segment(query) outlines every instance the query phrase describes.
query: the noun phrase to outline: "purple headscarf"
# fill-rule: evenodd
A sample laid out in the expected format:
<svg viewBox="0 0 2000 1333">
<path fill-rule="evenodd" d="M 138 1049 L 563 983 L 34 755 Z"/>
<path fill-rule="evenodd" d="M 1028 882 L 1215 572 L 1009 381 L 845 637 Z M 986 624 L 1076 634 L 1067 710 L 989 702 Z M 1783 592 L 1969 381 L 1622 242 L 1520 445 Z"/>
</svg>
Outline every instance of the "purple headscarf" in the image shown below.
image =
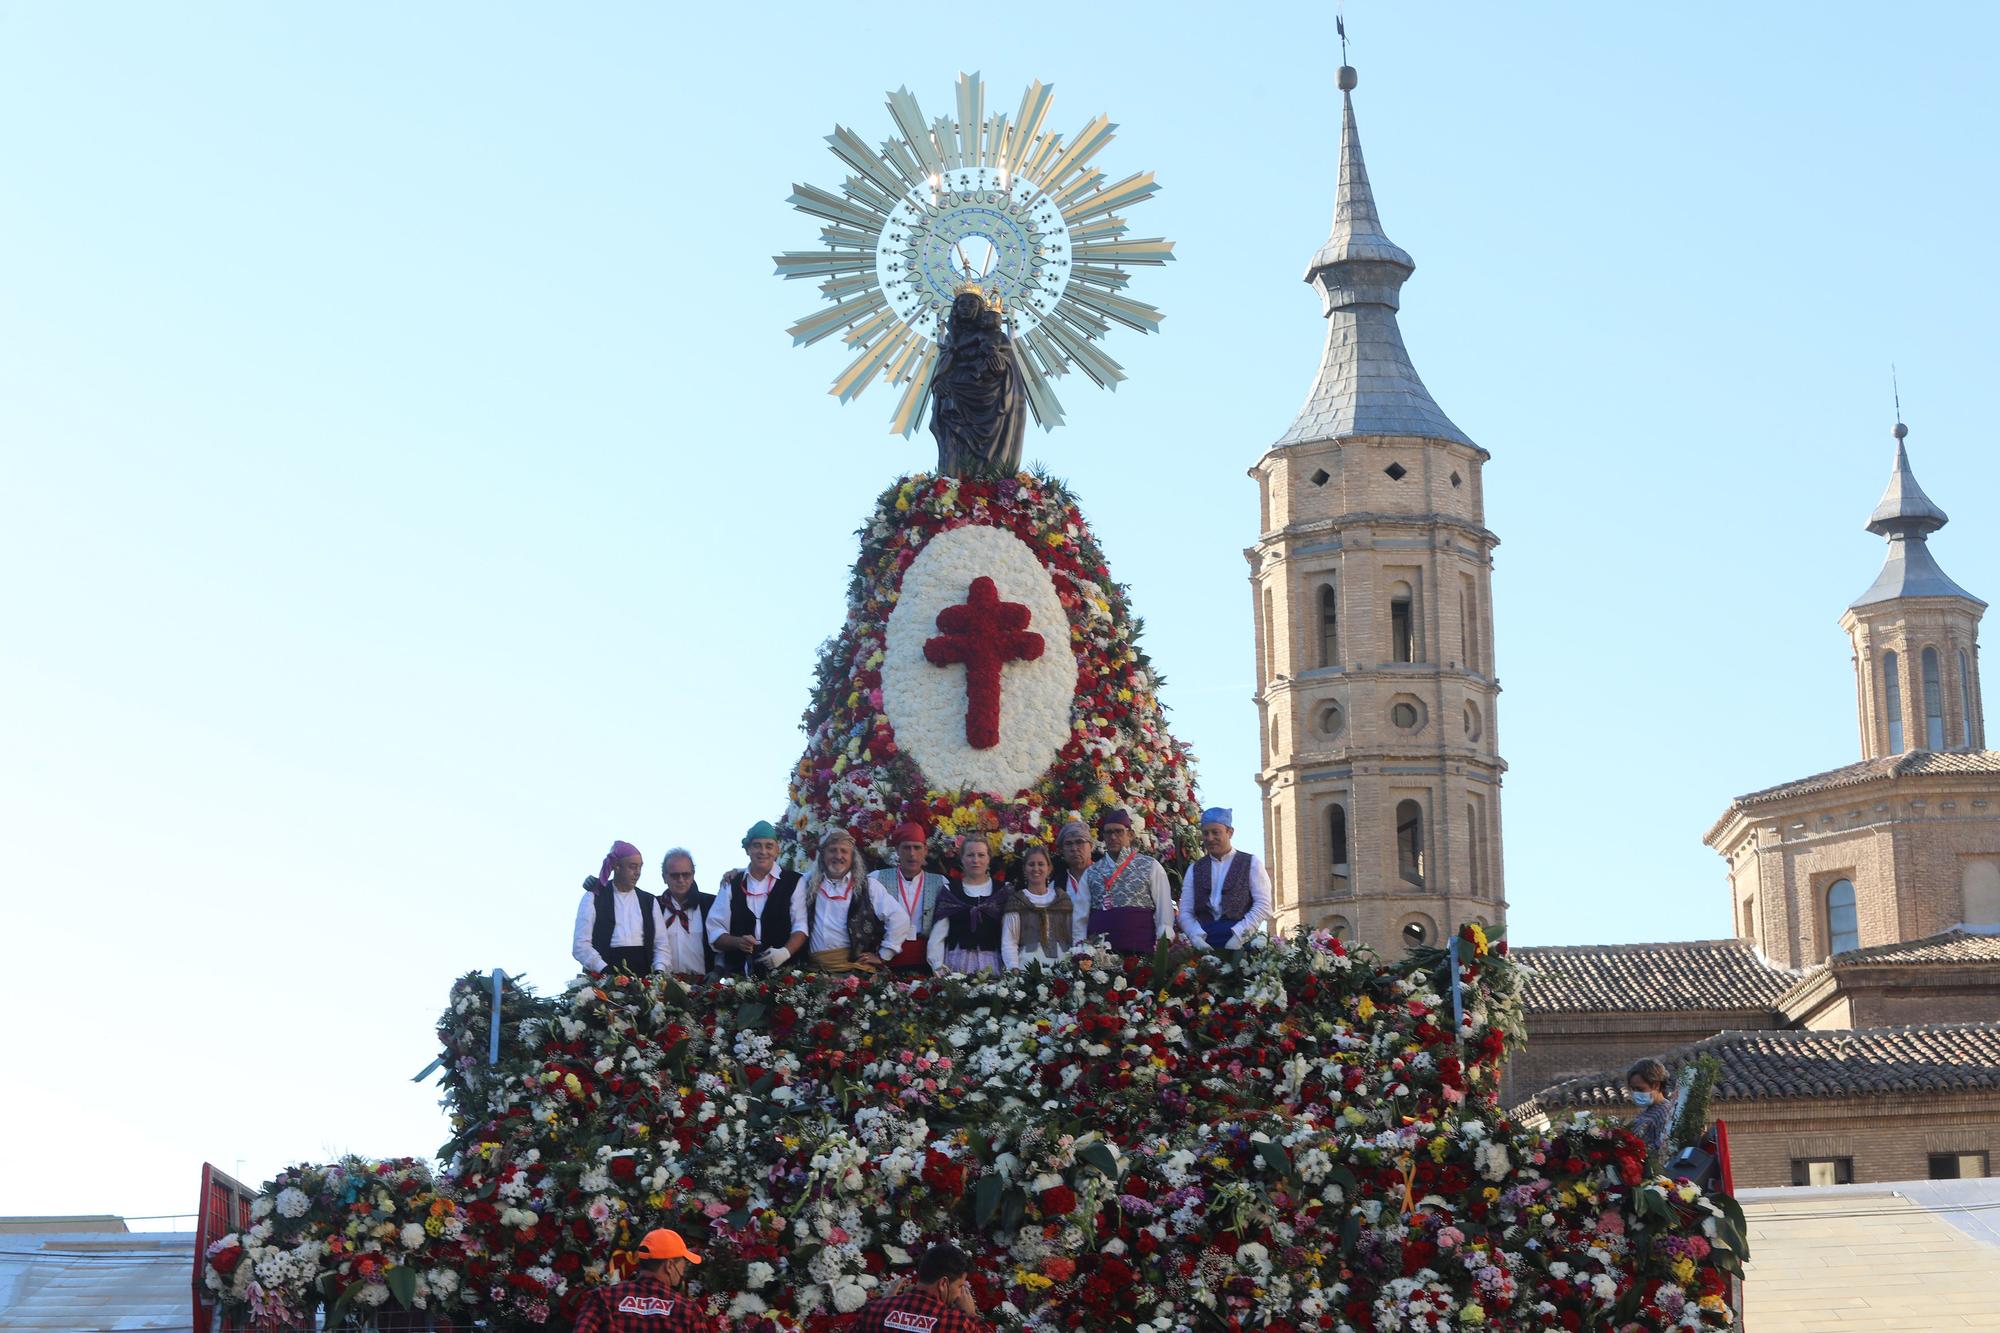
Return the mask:
<svg viewBox="0 0 2000 1333">
<path fill-rule="evenodd" d="M 638 848 L 626 841 L 619 840 L 614 842 L 603 860 L 598 876 L 599 880 L 608 887 L 614 884 L 613 876 L 618 863 L 628 856 L 642 855 Z"/>
</svg>

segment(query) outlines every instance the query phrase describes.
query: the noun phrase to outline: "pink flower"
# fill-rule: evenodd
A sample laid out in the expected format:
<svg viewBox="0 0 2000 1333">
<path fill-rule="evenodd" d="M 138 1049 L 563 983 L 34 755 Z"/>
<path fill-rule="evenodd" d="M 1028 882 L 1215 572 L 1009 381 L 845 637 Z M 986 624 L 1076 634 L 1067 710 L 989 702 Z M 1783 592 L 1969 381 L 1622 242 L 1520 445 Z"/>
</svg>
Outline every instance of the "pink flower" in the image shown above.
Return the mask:
<svg viewBox="0 0 2000 1333">
<path fill-rule="evenodd" d="M 1596 1226 L 1597 1234 L 1606 1235 L 1623 1235 L 1625 1231 L 1625 1226 L 1621 1213 L 1607 1211 L 1599 1217 Z"/>
<path fill-rule="evenodd" d="M 1465 1235 L 1462 1230 L 1454 1226 L 1446 1226 L 1437 1233 L 1436 1243 L 1441 1250 L 1450 1250 L 1463 1243 L 1465 1239 Z"/>
</svg>

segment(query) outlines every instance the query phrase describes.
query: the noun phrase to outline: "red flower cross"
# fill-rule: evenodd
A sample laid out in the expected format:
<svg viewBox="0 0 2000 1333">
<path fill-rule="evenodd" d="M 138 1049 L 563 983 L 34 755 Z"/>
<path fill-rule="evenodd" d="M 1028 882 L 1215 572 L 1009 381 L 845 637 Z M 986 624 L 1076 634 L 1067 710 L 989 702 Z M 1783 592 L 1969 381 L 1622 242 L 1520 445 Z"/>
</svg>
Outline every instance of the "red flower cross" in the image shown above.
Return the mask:
<svg viewBox="0 0 2000 1333">
<path fill-rule="evenodd" d="M 967 690 L 966 737 L 973 749 L 987 749 L 999 744 L 1001 666 L 1010 661 L 1039 659 L 1044 647 L 1042 636 L 1027 630 L 1031 613 L 1025 604 L 1001 601 L 992 578 L 980 575 L 971 583 L 967 602 L 941 610 L 936 621 L 943 634 L 924 643 L 924 655 L 934 666 L 965 665 Z"/>
</svg>

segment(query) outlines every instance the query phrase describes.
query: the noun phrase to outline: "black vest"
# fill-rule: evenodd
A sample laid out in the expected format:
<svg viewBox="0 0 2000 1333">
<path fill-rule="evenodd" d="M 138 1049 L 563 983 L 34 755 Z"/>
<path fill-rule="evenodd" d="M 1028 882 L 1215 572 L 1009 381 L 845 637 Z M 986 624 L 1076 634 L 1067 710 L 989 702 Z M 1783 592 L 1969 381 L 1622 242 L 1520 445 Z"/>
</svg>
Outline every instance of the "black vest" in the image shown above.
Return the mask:
<svg viewBox="0 0 2000 1333">
<path fill-rule="evenodd" d="M 851 963 L 866 954 L 878 953 L 886 938 L 886 922 L 875 910 L 872 899 L 872 879 L 860 874 L 857 867 L 850 870 L 850 889 L 846 930 L 849 936 L 848 959 Z M 804 947 L 810 950 L 820 895 L 815 885 L 807 904 L 807 941 Z"/>
<path fill-rule="evenodd" d="M 602 885 L 596 890 L 592 939 L 593 947 L 600 957 L 604 957 L 611 944 L 616 918 L 613 896 L 618 890 L 608 885 Z M 641 908 L 643 928 L 643 945 L 650 970 L 655 942 L 655 896 L 643 889 L 635 889 Z"/>
<path fill-rule="evenodd" d="M 794 870 L 777 871 L 773 888 L 765 900 L 761 924 L 751 910 L 743 889 L 747 874 L 732 871 L 729 881 L 731 888 L 731 919 L 728 933 L 734 935 L 755 935 L 764 948 L 785 946 L 791 935 L 791 902 L 801 877 Z M 748 976 L 753 956 L 731 952 L 724 959 L 724 970 Z"/>
</svg>

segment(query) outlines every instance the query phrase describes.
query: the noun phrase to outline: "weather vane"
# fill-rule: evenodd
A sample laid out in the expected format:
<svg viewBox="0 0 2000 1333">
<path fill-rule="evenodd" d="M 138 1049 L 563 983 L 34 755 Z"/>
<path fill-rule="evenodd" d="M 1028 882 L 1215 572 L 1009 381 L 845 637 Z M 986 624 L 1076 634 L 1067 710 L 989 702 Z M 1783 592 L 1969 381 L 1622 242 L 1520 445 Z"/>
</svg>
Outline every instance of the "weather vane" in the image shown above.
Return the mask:
<svg viewBox="0 0 2000 1333">
<path fill-rule="evenodd" d="M 923 422 L 953 301 L 962 291 L 975 290 L 1002 315 L 1029 408 L 1045 429 L 1061 424 L 1064 415 L 1050 381 L 1076 369 L 1101 386 L 1113 387 L 1127 375 L 1099 346 L 1114 324 L 1154 333 L 1163 317 L 1158 308 L 1125 295 L 1133 266 L 1158 266 L 1173 259 L 1171 240 L 1130 238 L 1124 212 L 1159 189 L 1150 171 L 1112 182 L 1093 163 L 1117 129 L 1101 114 L 1071 139 L 1044 128 L 1054 90 L 1037 80 L 1028 87 L 1015 114 L 987 113 L 983 80 L 977 72 L 957 78 L 956 114 L 927 121 L 906 87 L 887 96 L 895 134 L 874 150 L 845 126 L 826 137 L 835 156 L 852 171 L 837 191 L 796 184 L 788 202 L 821 222 L 822 249 L 775 256 L 779 277 L 815 279 L 830 305 L 789 328 L 796 346 L 838 335 L 856 354 L 830 391 L 847 402 L 877 379 L 904 387 L 890 429 L 908 437 Z"/>
</svg>

